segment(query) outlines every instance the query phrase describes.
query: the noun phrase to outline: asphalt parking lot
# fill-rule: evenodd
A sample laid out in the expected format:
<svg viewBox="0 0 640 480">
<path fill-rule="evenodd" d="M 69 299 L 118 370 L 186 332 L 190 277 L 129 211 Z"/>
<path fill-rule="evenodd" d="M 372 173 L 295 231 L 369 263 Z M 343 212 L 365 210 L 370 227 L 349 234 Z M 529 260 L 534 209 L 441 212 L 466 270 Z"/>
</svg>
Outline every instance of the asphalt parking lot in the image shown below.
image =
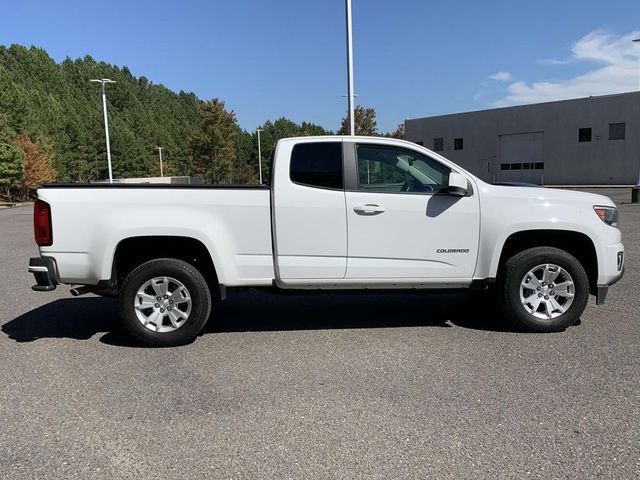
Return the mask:
<svg viewBox="0 0 640 480">
<path fill-rule="evenodd" d="M 217 306 L 204 334 L 192 345 L 169 349 L 144 349 L 131 344 L 117 326 L 117 301 L 91 296 L 71 298 L 67 286 L 47 294 L 31 292 L 32 279 L 26 271 L 28 257 L 35 255 L 29 207 L 0 210 L 0 325 L 0 479 L 124 478 L 149 479 L 239 478 L 595 478 L 628 479 L 640 477 L 640 264 L 640 206 L 626 204 L 628 192 L 610 191 L 619 205 L 626 250 L 626 275 L 609 293 L 606 305 L 597 307 L 592 299 L 579 324 L 559 334 L 529 334 L 518 332 L 494 317 L 492 304 L 462 295 L 421 295 L 277 296 L 252 291 L 232 297 Z"/>
</svg>

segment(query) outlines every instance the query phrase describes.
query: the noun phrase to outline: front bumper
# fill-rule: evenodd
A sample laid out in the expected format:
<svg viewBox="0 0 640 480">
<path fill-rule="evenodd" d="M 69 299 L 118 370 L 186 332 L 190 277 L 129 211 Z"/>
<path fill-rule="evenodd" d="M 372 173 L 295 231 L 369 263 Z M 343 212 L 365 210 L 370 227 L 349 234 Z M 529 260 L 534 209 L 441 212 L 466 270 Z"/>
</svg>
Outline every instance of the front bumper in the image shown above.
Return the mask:
<svg viewBox="0 0 640 480">
<path fill-rule="evenodd" d="M 55 290 L 57 285 L 59 284 L 57 272 L 57 267 L 54 259 L 50 257 L 31 257 L 29 263 L 28 271 L 34 275 L 37 284 L 31 287 L 35 291 L 50 291 Z"/>
<path fill-rule="evenodd" d="M 597 285 L 596 296 L 596 305 L 601 305 L 605 303 L 605 302 L 609 287 L 613 285 L 619 281 L 623 276 L 625 271 L 624 260 L 624 251 L 619 251 L 616 256 L 616 266 L 618 273 L 609 281 L 605 284 Z"/>
</svg>

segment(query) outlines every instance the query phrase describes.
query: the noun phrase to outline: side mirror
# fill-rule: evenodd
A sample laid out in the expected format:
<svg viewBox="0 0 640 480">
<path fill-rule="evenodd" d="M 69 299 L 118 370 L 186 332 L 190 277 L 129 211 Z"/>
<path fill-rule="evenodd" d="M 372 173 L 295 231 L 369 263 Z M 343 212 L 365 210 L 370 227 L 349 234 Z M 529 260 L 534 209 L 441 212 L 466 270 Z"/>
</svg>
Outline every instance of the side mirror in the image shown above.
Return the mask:
<svg viewBox="0 0 640 480">
<path fill-rule="evenodd" d="M 451 172 L 449 176 L 448 191 L 450 194 L 458 196 L 466 196 L 469 190 L 467 178 L 459 173 Z"/>
</svg>

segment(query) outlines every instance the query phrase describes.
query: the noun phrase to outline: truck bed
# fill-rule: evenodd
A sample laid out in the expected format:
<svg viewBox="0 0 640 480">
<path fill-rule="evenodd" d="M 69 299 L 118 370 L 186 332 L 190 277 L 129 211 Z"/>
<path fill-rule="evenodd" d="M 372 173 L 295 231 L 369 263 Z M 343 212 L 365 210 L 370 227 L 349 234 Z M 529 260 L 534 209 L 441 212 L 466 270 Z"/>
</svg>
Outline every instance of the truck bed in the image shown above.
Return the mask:
<svg viewBox="0 0 640 480">
<path fill-rule="evenodd" d="M 41 249 L 42 255 L 56 257 L 59 280 L 63 283 L 96 284 L 111 277 L 114 254 L 121 240 L 133 237 L 171 236 L 192 238 L 199 241 L 208 249 L 220 275 L 219 281 L 229 286 L 240 285 L 270 285 L 273 279 L 270 203 L 270 190 L 266 185 L 187 185 L 165 184 L 51 184 L 39 189 L 39 198 L 50 204 L 53 228 L 53 245 Z"/>
</svg>

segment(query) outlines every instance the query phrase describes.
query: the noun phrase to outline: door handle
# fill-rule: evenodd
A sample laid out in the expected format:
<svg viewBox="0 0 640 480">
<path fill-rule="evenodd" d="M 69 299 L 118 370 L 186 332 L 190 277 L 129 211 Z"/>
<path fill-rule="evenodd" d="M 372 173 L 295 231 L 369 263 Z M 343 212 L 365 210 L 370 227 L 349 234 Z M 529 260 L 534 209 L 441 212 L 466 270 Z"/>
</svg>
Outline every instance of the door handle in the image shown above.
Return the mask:
<svg viewBox="0 0 640 480">
<path fill-rule="evenodd" d="M 385 212 L 385 208 L 379 205 L 375 204 L 368 204 L 360 206 L 355 206 L 353 209 L 357 214 L 362 215 L 377 215 Z"/>
</svg>

